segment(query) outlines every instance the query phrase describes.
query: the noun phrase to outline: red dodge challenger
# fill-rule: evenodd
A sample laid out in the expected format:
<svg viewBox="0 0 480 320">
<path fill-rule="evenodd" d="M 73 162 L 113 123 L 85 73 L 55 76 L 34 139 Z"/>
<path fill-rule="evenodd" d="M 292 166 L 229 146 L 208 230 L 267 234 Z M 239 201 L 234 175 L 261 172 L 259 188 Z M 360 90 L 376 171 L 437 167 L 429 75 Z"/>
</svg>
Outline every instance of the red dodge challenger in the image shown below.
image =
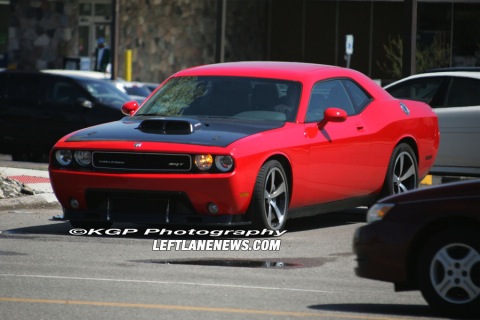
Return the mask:
<svg viewBox="0 0 480 320">
<path fill-rule="evenodd" d="M 279 62 L 235 62 L 194 67 L 176 73 L 162 83 L 140 107 L 136 102 L 128 102 L 121 108 L 126 117 L 118 121 L 99 125 L 71 133 L 59 140 L 52 150 L 49 168 L 52 186 L 68 220 L 76 227 L 108 226 L 115 222 L 193 225 L 240 225 L 249 224 L 258 229 L 283 230 L 288 218 L 323 213 L 372 203 L 380 197 L 416 188 L 433 164 L 437 153 L 440 135 L 436 115 L 427 104 L 394 98 L 368 77 L 354 70 L 318 64 Z"/>
</svg>

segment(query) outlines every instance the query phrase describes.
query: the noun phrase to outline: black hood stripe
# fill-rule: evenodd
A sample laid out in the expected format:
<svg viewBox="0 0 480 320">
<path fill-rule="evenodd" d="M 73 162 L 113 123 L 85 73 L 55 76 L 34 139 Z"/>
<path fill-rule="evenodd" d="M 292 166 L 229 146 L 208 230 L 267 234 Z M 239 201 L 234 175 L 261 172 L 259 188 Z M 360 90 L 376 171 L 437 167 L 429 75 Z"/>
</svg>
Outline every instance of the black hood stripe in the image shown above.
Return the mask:
<svg viewBox="0 0 480 320">
<path fill-rule="evenodd" d="M 105 141 L 129 141 L 160 142 L 225 147 L 238 140 L 247 136 L 274 129 L 282 127 L 285 123 L 280 121 L 242 120 L 236 119 L 200 119 L 200 121 L 195 119 L 195 123 L 199 123 L 192 132 L 174 133 L 151 131 L 141 131 L 141 124 L 146 118 L 127 117 L 119 121 L 104 124 L 84 129 L 74 134 L 67 139 L 66 142 Z M 168 118 L 157 119 L 164 122 L 169 120 Z M 172 121 L 178 121 L 179 118 L 172 118 Z M 148 121 L 154 121 L 155 119 L 149 118 Z"/>
</svg>

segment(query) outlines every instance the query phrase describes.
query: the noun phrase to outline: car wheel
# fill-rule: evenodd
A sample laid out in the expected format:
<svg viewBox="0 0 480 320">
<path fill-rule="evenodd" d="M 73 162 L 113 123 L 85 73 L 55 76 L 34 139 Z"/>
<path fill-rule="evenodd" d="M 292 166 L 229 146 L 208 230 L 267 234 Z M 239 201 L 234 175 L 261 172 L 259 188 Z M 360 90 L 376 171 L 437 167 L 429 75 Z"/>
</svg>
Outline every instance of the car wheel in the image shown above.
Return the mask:
<svg viewBox="0 0 480 320">
<path fill-rule="evenodd" d="M 73 220 L 69 220 L 70 224 L 75 228 L 87 229 L 91 229 L 108 228 L 112 226 L 113 222 L 109 221 L 91 221 Z"/>
<path fill-rule="evenodd" d="M 256 181 L 253 198 L 253 207 L 252 220 L 255 227 L 260 229 L 277 230 L 283 230 L 287 219 L 289 196 L 289 187 L 285 172 L 282 165 L 277 160 L 270 160 L 263 165 L 260 170 Z"/>
<path fill-rule="evenodd" d="M 381 194 L 381 197 L 404 192 L 417 188 L 418 184 L 418 168 L 416 156 L 411 147 L 407 144 L 401 142 L 394 150 L 390 159 L 384 184 Z"/>
<path fill-rule="evenodd" d="M 418 265 L 418 284 L 423 296 L 430 306 L 442 313 L 454 316 L 467 316 L 480 317 L 480 238 L 475 230 L 466 228 L 460 229 L 456 228 L 446 231 L 433 237 L 425 246 L 421 253 Z"/>
</svg>

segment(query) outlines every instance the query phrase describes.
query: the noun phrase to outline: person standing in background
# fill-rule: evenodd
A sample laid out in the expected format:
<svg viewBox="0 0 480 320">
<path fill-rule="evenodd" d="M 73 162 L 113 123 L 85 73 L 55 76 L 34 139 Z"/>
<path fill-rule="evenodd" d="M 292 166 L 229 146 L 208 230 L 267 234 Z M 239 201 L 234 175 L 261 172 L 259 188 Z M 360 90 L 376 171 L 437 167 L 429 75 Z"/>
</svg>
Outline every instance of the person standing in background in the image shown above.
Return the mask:
<svg viewBox="0 0 480 320">
<path fill-rule="evenodd" d="M 104 37 L 100 37 L 97 41 L 97 48 L 96 48 L 94 53 L 95 59 L 95 66 L 94 70 L 96 71 L 103 72 L 107 72 L 107 68 L 110 63 L 111 58 L 111 54 L 110 49 L 106 46 Z"/>
</svg>

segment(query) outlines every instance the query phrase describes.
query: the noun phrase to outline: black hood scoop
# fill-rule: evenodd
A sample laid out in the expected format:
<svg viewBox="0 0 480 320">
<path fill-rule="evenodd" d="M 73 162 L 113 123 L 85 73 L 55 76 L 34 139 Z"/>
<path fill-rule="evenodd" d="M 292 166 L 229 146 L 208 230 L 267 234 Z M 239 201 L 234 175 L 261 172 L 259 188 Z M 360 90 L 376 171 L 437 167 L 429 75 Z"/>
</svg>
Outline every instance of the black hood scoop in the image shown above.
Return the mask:
<svg viewBox="0 0 480 320">
<path fill-rule="evenodd" d="M 146 133 L 163 134 L 184 135 L 191 134 L 202 127 L 199 121 L 193 119 L 189 120 L 167 119 L 149 119 L 141 122 L 137 129 L 141 131 Z"/>
</svg>

